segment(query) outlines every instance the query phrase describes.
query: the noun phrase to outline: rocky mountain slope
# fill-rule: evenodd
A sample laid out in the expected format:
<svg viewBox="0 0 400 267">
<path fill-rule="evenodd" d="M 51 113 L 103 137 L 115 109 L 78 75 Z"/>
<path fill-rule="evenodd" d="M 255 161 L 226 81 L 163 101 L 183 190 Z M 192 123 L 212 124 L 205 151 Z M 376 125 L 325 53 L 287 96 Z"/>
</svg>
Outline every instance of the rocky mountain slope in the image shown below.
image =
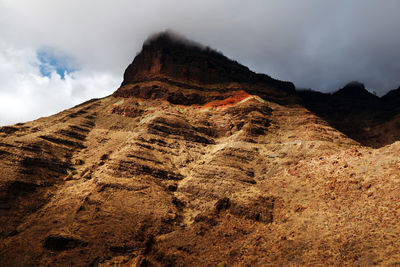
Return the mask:
<svg viewBox="0 0 400 267">
<path fill-rule="evenodd" d="M 301 99 L 304 106 L 314 113 L 327 121 L 334 127 L 364 145 L 376 148 L 391 144 L 397 140 L 400 140 L 400 122 L 397 116 L 400 112 L 399 106 L 400 100 L 399 89 L 390 91 L 381 98 L 369 92 L 362 83 L 356 82 L 351 82 L 343 88 L 332 94 L 318 92 L 307 90 L 301 90 L 296 93 Z"/>
<path fill-rule="evenodd" d="M 258 74 L 212 50 L 165 33 L 150 39 L 126 71 L 122 85 L 113 95 L 102 99 L 95 99 L 47 118 L 0 128 L 0 261 L 2 266 L 50 265 L 55 266 L 85 265 L 170 266 L 262 266 L 344 265 L 359 266 L 378 265 L 395 266 L 400 264 L 399 190 L 400 174 L 399 141 L 376 150 L 351 138 L 308 106 L 317 106 L 311 100 L 295 93 L 293 84 Z"/>
</svg>

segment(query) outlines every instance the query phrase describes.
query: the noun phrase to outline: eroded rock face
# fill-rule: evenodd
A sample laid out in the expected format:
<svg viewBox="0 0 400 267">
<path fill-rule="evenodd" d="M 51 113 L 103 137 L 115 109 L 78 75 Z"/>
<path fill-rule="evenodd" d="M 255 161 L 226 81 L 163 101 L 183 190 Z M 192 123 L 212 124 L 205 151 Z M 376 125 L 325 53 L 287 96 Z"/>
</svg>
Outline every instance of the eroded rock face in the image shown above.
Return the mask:
<svg viewBox="0 0 400 267">
<path fill-rule="evenodd" d="M 169 77 L 177 81 L 181 81 L 188 84 L 199 85 L 204 85 L 236 82 L 243 83 L 264 83 L 278 89 L 294 91 L 294 87 L 292 83 L 279 81 L 263 74 L 257 74 L 235 61 L 229 59 L 220 53 L 207 47 L 203 47 L 181 37 L 174 36 L 175 34 L 167 31 L 157 35 L 145 42 L 140 54 L 136 56 L 133 62 L 125 71 L 123 85 L 131 84 L 157 77 L 158 78 Z"/>
<path fill-rule="evenodd" d="M 279 98 L 284 98 L 294 94 L 294 85 L 289 82 L 283 82 L 262 74 L 256 74 L 244 66 L 207 47 L 203 47 L 193 42 L 177 36 L 170 32 L 164 32 L 148 40 L 143 46 L 142 50 L 125 71 L 124 78 L 120 88 L 115 92 L 113 96 L 126 97 L 139 97 L 145 99 L 167 99 L 170 103 L 185 105 L 204 104 L 213 100 L 227 98 L 216 95 L 216 92 L 222 94 L 243 89 L 243 84 L 251 85 L 250 93 L 264 96 L 271 96 L 275 95 Z M 235 84 L 236 88 L 229 88 L 231 84 Z"/>
<path fill-rule="evenodd" d="M 323 93 L 305 90 L 297 92 L 303 103 L 309 110 L 328 121 L 331 125 L 362 144 L 378 148 L 393 143 L 394 140 L 399 140 L 400 136 L 396 133 L 398 128 L 398 119 L 400 98 L 398 89 L 390 91 L 386 96 L 379 97 L 368 91 L 362 83 L 356 82 L 351 82 L 333 94 Z"/>
<path fill-rule="evenodd" d="M 80 240 L 73 237 L 68 236 L 56 235 L 49 235 L 44 239 L 43 243 L 43 247 L 46 249 L 58 252 L 59 251 L 67 250 L 76 248 L 76 247 L 80 246 L 84 247 L 88 245 L 88 244 Z"/>
</svg>

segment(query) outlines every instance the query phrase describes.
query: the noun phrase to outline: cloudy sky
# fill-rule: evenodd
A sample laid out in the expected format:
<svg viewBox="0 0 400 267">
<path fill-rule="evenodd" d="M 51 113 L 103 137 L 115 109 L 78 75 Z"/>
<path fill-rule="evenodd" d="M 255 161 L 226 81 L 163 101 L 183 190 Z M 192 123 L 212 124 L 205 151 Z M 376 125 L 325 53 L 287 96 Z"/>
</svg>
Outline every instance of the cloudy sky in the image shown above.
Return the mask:
<svg viewBox="0 0 400 267">
<path fill-rule="evenodd" d="M 218 50 L 256 71 L 268 74 L 279 79 L 293 81 L 298 88 L 309 88 L 326 92 L 335 91 L 350 81 L 357 80 L 365 83 L 368 89 L 382 94 L 400 86 L 400 0 L 258 0 L 205 0 L 199 1 L 177 0 L 33 0 L 0 0 L 0 125 L 10 124 L 52 114 L 94 97 L 106 96 L 117 89 L 122 80 L 123 71 L 139 51 L 144 40 L 150 34 L 167 29 L 171 29 L 188 37 Z"/>
</svg>

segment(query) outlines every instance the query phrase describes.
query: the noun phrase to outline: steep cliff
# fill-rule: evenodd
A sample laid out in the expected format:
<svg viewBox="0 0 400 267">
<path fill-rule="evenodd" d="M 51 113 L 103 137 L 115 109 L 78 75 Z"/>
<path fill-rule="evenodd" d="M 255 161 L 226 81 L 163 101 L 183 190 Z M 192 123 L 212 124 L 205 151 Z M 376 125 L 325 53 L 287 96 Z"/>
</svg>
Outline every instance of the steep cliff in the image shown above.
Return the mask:
<svg viewBox="0 0 400 267">
<path fill-rule="evenodd" d="M 118 96 L 138 96 L 144 98 L 162 98 L 174 103 L 187 105 L 198 104 L 203 104 L 210 100 L 222 99 L 225 97 L 217 95 L 233 91 L 244 89 L 252 94 L 256 94 L 264 98 L 279 101 L 287 101 L 286 99 L 294 94 L 294 85 L 290 82 L 283 82 L 272 78 L 264 74 L 257 74 L 235 61 L 229 59 L 220 53 L 167 31 L 150 37 L 144 44 L 142 50 L 124 72 L 124 79 L 119 89 L 113 95 Z M 207 96 L 210 91 L 213 96 Z"/>
</svg>

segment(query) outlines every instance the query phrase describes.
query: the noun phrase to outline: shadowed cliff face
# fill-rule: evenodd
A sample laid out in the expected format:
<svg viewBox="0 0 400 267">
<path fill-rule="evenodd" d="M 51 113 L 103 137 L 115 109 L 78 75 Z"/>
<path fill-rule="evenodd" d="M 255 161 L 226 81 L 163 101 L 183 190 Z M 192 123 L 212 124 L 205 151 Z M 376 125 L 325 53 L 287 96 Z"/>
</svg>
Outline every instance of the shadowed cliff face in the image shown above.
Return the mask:
<svg viewBox="0 0 400 267">
<path fill-rule="evenodd" d="M 386 96 L 379 97 L 367 91 L 363 84 L 358 82 L 351 82 L 341 89 L 332 94 L 323 93 L 312 91 L 298 91 L 296 95 L 300 97 L 302 104 L 317 115 L 325 119 L 332 126 L 357 141 L 366 146 L 379 147 L 390 144 L 397 140 L 400 140 L 399 123 L 398 115 L 400 110 L 399 108 L 400 98 L 399 89 L 390 91 Z"/>
<path fill-rule="evenodd" d="M 164 33 L 149 40 L 126 71 L 124 83 L 113 95 L 100 99 L 95 99 L 46 118 L 0 128 L 0 257 L 1 266 L 278 266 L 367 266 L 372 265 L 395 266 L 400 263 L 399 189 L 400 141 L 379 149 L 363 146 L 336 129 L 346 126 L 348 130 L 361 118 L 372 116 L 364 112 L 380 100 L 360 86 L 349 86 L 333 95 L 305 92 L 294 95 L 292 84 L 274 80 L 264 75 L 259 75 L 211 50 Z M 370 131 L 396 133 L 396 118 Z M 300 99 L 310 107 L 311 112 L 301 104 Z M 339 126 L 331 127 L 333 119 Z"/>
<path fill-rule="evenodd" d="M 269 85 L 290 92 L 294 92 L 294 85 L 289 82 L 283 82 L 272 78 L 264 74 L 257 74 L 235 61 L 229 59 L 222 54 L 208 47 L 204 47 L 181 37 L 177 37 L 169 32 L 164 32 L 149 39 L 143 46 L 142 50 L 135 58 L 133 62 L 125 71 L 123 85 L 156 78 L 167 77 L 187 83 L 192 84 L 214 84 L 238 82 L 241 83 L 260 83 Z"/>
<path fill-rule="evenodd" d="M 289 82 L 283 82 L 272 78 L 263 74 L 257 74 L 251 71 L 246 67 L 236 62 L 229 59 L 220 53 L 207 47 L 203 47 L 193 42 L 186 40 L 182 37 L 178 37 L 169 32 L 164 32 L 149 39 L 143 46 L 142 50 L 135 58 L 133 62 L 129 65 L 124 74 L 124 79 L 119 90 L 114 95 L 127 96 L 133 94 L 147 98 L 155 94 L 160 94 L 153 97 L 167 97 L 168 91 L 165 87 L 157 90 L 157 88 L 141 87 L 140 84 L 144 82 L 159 81 L 180 87 L 181 93 L 186 96 L 185 89 L 191 89 L 199 91 L 211 90 L 214 91 L 229 91 L 229 84 L 239 90 L 244 86 L 254 94 L 266 97 L 273 95 L 278 95 L 282 98 L 294 94 L 294 85 Z M 195 98 L 192 93 L 187 103 L 184 100 L 182 96 L 183 104 L 195 104 Z M 199 104 L 203 103 L 202 97 L 199 97 Z"/>
</svg>

